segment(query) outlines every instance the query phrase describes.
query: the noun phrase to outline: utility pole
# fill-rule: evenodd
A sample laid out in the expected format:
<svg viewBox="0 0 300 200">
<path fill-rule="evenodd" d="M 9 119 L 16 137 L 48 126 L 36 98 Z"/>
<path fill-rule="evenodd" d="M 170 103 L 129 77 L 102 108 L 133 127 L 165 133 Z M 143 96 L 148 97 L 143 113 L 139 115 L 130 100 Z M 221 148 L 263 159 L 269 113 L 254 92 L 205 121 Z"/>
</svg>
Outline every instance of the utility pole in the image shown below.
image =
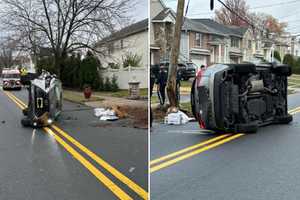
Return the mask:
<svg viewBox="0 0 300 200">
<path fill-rule="evenodd" d="M 174 34 L 171 52 L 171 58 L 168 72 L 167 92 L 170 105 L 169 111 L 172 112 L 177 111 L 178 104 L 176 96 L 176 84 L 177 70 L 178 58 L 180 46 L 181 33 L 181 29 L 183 21 L 183 16 L 184 10 L 185 0 L 178 0 L 177 5 L 177 10 L 175 26 Z"/>
</svg>

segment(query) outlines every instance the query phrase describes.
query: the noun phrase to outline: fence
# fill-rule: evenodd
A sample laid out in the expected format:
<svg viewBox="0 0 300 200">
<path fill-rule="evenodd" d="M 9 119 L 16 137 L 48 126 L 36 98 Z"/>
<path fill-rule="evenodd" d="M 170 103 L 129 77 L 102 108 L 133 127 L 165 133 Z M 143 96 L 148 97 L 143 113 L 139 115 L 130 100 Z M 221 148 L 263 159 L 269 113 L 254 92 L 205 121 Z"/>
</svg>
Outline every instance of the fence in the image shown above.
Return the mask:
<svg viewBox="0 0 300 200">
<path fill-rule="evenodd" d="M 101 70 L 101 74 L 104 79 L 107 77 L 111 78 L 110 79 L 115 75 L 117 78 L 117 82 L 120 89 L 128 89 L 129 87 L 128 82 L 132 80 L 134 80 L 140 82 L 140 88 L 148 88 L 148 72 L 147 67 L 126 67 L 128 68 L 112 69 L 110 68 Z"/>
</svg>

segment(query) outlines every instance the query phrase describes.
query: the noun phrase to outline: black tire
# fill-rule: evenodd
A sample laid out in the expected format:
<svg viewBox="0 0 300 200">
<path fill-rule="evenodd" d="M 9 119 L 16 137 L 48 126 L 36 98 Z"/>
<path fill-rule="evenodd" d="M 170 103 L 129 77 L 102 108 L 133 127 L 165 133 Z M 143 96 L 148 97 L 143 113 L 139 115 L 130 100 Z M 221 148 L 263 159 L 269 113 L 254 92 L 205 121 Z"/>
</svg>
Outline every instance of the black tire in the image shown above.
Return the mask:
<svg viewBox="0 0 300 200">
<path fill-rule="evenodd" d="M 287 65 L 273 65 L 273 69 L 272 71 L 276 74 L 286 76 L 290 76 L 292 73 L 291 67 Z"/>
<path fill-rule="evenodd" d="M 258 124 L 256 123 L 249 123 L 247 124 L 236 124 L 235 127 L 235 132 L 238 133 L 256 133 L 258 128 Z"/>
<path fill-rule="evenodd" d="M 21 124 L 25 127 L 27 127 L 31 126 L 31 120 L 28 119 L 28 118 L 24 118 L 21 120 Z"/>
<path fill-rule="evenodd" d="M 27 116 L 28 114 L 28 108 L 26 108 L 22 110 L 24 116 Z"/>
<path fill-rule="evenodd" d="M 288 114 L 284 116 L 282 116 L 277 118 L 276 120 L 278 124 L 286 124 L 290 123 L 293 119 L 293 116 L 289 114 Z"/>
<path fill-rule="evenodd" d="M 196 120 L 197 120 L 197 117 L 195 107 L 195 95 L 194 97 L 195 93 L 194 91 L 195 89 L 195 85 L 196 79 L 194 79 L 192 84 L 191 91 L 191 96 L 190 94 L 191 101 L 191 105 L 192 113 Z"/>
<path fill-rule="evenodd" d="M 253 64 L 236 64 L 238 65 L 233 65 L 233 68 L 236 73 L 240 73 L 244 74 L 251 73 L 255 73 L 256 71 L 256 66 Z"/>
</svg>

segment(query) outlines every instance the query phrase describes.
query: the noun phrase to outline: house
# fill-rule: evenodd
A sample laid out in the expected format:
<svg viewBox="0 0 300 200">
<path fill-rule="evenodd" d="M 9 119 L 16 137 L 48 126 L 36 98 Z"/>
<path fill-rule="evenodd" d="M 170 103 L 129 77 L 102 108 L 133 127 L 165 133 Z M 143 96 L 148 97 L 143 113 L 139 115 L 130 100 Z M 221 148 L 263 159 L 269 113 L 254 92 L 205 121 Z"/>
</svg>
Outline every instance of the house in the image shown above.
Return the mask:
<svg viewBox="0 0 300 200">
<path fill-rule="evenodd" d="M 245 61 L 249 61 L 254 58 L 259 59 L 263 59 L 264 57 L 262 46 L 261 37 L 249 28 L 230 26 L 226 26 L 218 23 L 211 19 L 194 19 L 184 18 L 182 27 L 180 49 L 179 62 L 194 62 L 197 66 L 206 65 L 210 65 L 214 63 L 239 63 Z M 169 61 L 173 37 L 174 26 L 176 17 L 174 11 L 166 7 L 157 0 L 153 0 L 150 2 L 157 5 L 155 10 L 151 15 L 151 19 L 150 52 L 151 57 L 150 62 L 152 64 L 157 64 L 164 61 Z"/>
<path fill-rule="evenodd" d="M 166 49 L 166 41 L 164 40 L 160 40 L 165 44 L 160 44 L 158 38 L 157 40 L 157 36 L 161 36 L 161 38 L 165 38 L 164 37 L 168 31 L 168 29 L 163 27 L 161 27 L 161 30 L 155 29 L 156 24 L 152 23 L 153 19 L 154 18 L 162 11 L 167 8 L 163 2 L 162 0 L 150 0 L 151 9 L 150 10 L 150 65 L 154 64 L 158 64 L 160 61 L 161 54 L 161 50 Z M 166 19 L 165 24 L 169 24 L 168 19 Z M 159 31 L 160 33 L 157 32 Z"/>
<path fill-rule="evenodd" d="M 102 52 L 99 57 L 101 64 L 101 73 L 104 78 L 107 77 L 112 78 L 113 76 L 117 77 L 118 86 L 122 89 L 128 89 L 128 82 L 133 79 L 140 82 L 140 88 L 148 88 L 147 78 L 148 74 L 147 72 L 148 64 L 148 19 L 144 19 L 119 30 L 100 41 L 96 45 L 97 50 Z M 124 59 L 130 57 L 137 57 L 140 61 L 139 66 L 129 67 L 123 65 Z"/>
</svg>

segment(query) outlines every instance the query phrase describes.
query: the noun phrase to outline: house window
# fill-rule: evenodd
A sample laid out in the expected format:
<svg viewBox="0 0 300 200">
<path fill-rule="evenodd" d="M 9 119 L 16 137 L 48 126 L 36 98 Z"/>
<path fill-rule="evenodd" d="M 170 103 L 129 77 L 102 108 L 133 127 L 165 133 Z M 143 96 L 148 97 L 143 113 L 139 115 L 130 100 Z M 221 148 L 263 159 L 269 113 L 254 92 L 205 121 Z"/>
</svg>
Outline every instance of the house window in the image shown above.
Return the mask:
<svg viewBox="0 0 300 200">
<path fill-rule="evenodd" d="M 239 48 L 239 39 L 237 38 L 231 38 L 231 47 L 234 47 Z"/>
<path fill-rule="evenodd" d="M 124 47 L 123 40 L 120 40 L 120 46 L 122 50 Z"/>
<path fill-rule="evenodd" d="M 252 44 L 251 40 L 248 40 L 248 49 L 251 49 L 252 48 Z"/>
<path fill-rule="evenodd" d="M 195 40 L 194 45 L 197 47 L 202 47 L 202 34 L 200 33 L 196 33 L 195 36 Z"/>
</svg>

